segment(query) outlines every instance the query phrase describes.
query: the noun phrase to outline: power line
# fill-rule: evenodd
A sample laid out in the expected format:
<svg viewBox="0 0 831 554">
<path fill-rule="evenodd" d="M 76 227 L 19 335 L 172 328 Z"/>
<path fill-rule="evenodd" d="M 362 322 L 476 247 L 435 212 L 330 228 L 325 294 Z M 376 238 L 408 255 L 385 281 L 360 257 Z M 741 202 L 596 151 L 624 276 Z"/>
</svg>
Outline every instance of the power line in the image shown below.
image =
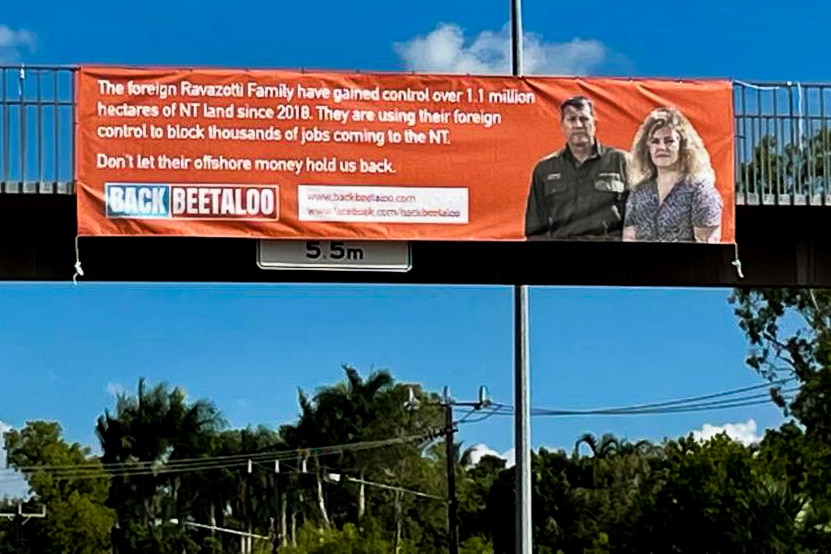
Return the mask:
<svg viewBox="0 0 831 554">
<path fill-rule="evenodd" d="M 245 466 L 249 463 L 287 461 L 373 449 L 422 440 L 433 440 L 449 430 L 441 429 L 432 432 L 397 438 L 326 446 L 230 455 L 168 460 L 167 462 L 149 461 L 63 465 L 24 466 L 19 468 L 0 469 L 0 482 L 19 479 L 21 473 L 48 473 L 55 479 L 102 478 L 157 475 L 228 469 Z M 769 393 L 742 394 L 788 383 L 796 379 L 792 377 L 776 381 L 703 395 L 665 401 L 619 407 L 576 410 L 532 408 L 532 416 L 554 417 L 603 415 L 608 416 L 661 415 L 686 413 L 755 406 L 770 403 Z M 512 415 L 513 406 L 488 402 L 488 407 L 483 409 L 480 403 L 451 427 L 464 423 L 479 423 L 497 415 Z M 797 392 L 798 386 L 780 392 L 784 395 Z M 474 413 L 486 412 L 477 418 L 469 419 Z"/>
<path fill-rule="evenodd" d="M 602 409 L 588 410 L 573 410 L 536 408 L 532 409 L 532 416 L 540 417 L 551 416 L 627 416 L 650 415 L 664 415 L 703 411 L 710 411 L 733 408 L 766 405 L 770 403 L 770 397 L 766 395 L 761 399 L 753 399 L 756 395 L 751 397 L 715 402 L 665 408 L 637 410 L 626 410 L 620 409 L 606 410 Z M 507 416 L 513 415 L 513 406 L 502 405 L 501 409 L 496 409 L 494 415 Z"/>
<path fill-rule="evenodd" d="M 607 416 L 618 415 L 661 415 L 746 407 L 767 404 L 771 401 L 769 392 L 759 393 L 749 395 L 745 393 L 788 383 L 796 379 L 792 377 L 777 381 L 703 395 L 665 401 L 619 407 L 576 410 L 541 408 L 531 408 L 532 416 L 582 416 L 603 415 Z M 514 407 L 509 405 L 494 403 L 492 412 L 475 420 L 466 421 L 472 423 L 483 421 L 494 415 L 513 415 Z M 780 391 L 782 395 L 798 392 L 799 388 L 795 387 Z M 725 398 L 730 396 L 738 396 L 733 398 Z"/>
<path fill-rule="evenodd" d="M 680 407 L 625 411 L 615 410 L 565 410 L 539 409 L 533 412 L 533 416 L 626 416 L 679 414 L 697 412 L 766 405 L 770 403 L 769 397 L 755 400 L 750 398 L 689 405 Z"/>
<path fill-rule="evenodd" d="M 256 453 L 171 460 L 161 463 L 155 461 L 110 463 L 106 464 L 95 463 L 72 465 L 57 465 L 25 466 L 17 468 L 0 469 L 0 483 L 4 476 L 18 478 L 19 473 L 47 473 L 54 479 L 99 478 L 107 478 L 119 476 L 144 476 L 201 471 L 213 469 L 227 469 L 240 466 L 245 466 L 250 462 L 265 462 L 284 461 L 323 456 L 366 450 L 431 439 L 442 431 L 434 432 L 396 438 L 319 447 Z"/>
<path fill-rule="evenodd" d="M 642 409 L 650 409 L 680 405 L 717 398 L 721 398 L 770 387 L 772 385 L 778 385 L 787 383 L 796 379 L 792 377 L 769 383 L 764 383 L 736 389 L 703 395 L 661 402 L 646 404 L 642 404 L 618 409 L 625 411 L 634 411 Z"/>
<path fill-rule="evenodd" d="M 750 395 L 745 395 L 733 398 L 712 401 L 679 403 L 673 405 L 653 407 L 649 406 L 638 406 L 589 410 L 560 410 L 536 409 L 536 415 L 633 415 L 679 413 L 691 410 L 710 409 L 720 409 L 738 405 L 747 405 L 764 404 L 770 401 L 770 393 L 757 393 Z M 796 389 L 791 389 L 785 392 L 792 392 Z"/>
<path fill-rule="evenodd" d="M 489 408 L 485 414 L 473 419 L 466 419 L 476 411 L 471 411 L 466 417 L 461 419 L 457 424 L 468 423 L 466 424 L 480 423 L 498 414 L 499 412 L 499 408 Z"/>
</svg>

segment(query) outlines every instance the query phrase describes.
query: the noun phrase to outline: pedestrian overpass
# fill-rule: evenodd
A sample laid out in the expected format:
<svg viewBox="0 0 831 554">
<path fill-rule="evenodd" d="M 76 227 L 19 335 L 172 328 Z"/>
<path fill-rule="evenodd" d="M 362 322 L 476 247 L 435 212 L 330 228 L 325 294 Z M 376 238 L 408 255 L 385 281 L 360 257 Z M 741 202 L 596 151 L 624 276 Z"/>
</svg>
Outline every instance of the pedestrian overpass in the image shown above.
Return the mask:
<svg viewBox="0 0 831 554">
<path fill-rule="evenodd" d="M 735 132 L 736 230 L 737 249 L 730 245 L 611 243 L 503 243 L 415 242 L 412 246 L 413 269 L 403 273 L 262 270 L 256 263 L 257 241 L 244 239 L 87 237 L 76 240 L 74 162 L 75 68 L 0 66 L 0 279 L 19 281 L 70 281 L 73 277 L 76 258 L 80 254 L 85 280 L 114 281 L 329 282 L 400 283 L 651 286 L 831 286 L 831 208 L 831 83 L 734 83 Z"/>
</svg>

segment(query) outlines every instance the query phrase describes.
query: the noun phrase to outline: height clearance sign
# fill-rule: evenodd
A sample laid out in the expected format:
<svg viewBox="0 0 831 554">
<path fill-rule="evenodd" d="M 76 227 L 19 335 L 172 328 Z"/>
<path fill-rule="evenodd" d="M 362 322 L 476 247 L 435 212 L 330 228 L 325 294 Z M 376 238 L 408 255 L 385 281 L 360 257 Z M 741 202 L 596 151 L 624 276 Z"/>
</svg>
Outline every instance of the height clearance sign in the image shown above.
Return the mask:
<svg viewBox="0 0 831 554">
<path fill-rule="evenodd" d="M 79 234 L 232 237 L 271 239 L 510 241 L 535 240 L 600 240 L 727 243 L 734 242 L 733 120 L 731 83 L 724 81 L 707 81 L 266 71 L 83 67 L 78 74 L 76 169 Z"/>
</svg>

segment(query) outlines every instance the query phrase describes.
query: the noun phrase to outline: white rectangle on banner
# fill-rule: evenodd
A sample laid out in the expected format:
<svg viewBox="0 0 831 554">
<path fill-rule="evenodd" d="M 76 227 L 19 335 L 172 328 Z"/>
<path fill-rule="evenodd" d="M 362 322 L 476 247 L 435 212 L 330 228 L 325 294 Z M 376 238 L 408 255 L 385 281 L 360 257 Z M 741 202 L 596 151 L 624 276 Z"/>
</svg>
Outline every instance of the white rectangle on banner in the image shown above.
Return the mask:
<svg viewBox="0 0 831 554">
<path fill-rule="evenodd" d="M 469 200 L 468 189 L 463 187 L 401 187 L 367 186 L 299 185 L 297 189 L 298 199 L 299 221 L 377 223 L 434 224 L 467 224 L 469 220 Z"/>
</svg>

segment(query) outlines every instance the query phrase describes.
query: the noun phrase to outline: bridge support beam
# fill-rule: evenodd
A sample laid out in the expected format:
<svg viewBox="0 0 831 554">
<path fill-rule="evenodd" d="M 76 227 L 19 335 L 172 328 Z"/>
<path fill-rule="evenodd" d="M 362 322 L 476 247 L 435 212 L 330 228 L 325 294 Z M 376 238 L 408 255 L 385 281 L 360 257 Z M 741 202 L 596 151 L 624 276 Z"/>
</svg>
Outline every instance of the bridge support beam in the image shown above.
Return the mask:
<svg viewBox="0 0 831 554">
<path fill-rule="evenodd" d="M 413 246 L 414 269 L 407 274 L 265 271 L 256 266 L 256 241 L 240 239 L 174 238 L 83 238 L 79 241 L 85 281 L 350 282 L 453 284 L 475 283 L 501 285 L 523 283 L 532 285 L 659 286 L 730 287 L 734 286 L 831 287 L 831 233 L 827 233 L 828 207 L 738 206 L 736 222 L 738 251 L 745 279 L 740 279 L 732 262 L 736 254 L 730 245 L 607 243 L 490 243 L 416 242 Z M 0 280 L 71 281 L 74 272 L 76 223 L 74 195 L 0 195 Z"/>
</svg>

